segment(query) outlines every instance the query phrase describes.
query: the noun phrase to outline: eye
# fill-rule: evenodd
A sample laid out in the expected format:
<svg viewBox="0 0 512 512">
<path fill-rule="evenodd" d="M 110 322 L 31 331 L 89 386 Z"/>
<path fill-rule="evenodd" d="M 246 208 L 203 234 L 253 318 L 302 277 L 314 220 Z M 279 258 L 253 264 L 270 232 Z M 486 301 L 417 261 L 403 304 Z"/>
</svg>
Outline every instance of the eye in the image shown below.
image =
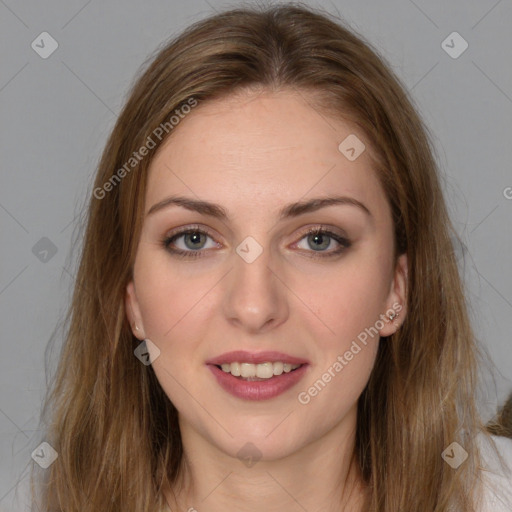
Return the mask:
<svg viewBox="0 0 512 512">
<path fill-rule="evenodd" d="M 182 258 L 193 258 L 202 257 L 206 254 L 206 249 L 213 249 L 221 245 L 214 241 L 212 235 L 206 230 L 198 226 L 191 226 L 170 234 L 161 240 L 162 246 L 173 255 Z M 345 237 L 336 233 L 329 229 L 322 226 L 319 226 L 309 229 L 303 234 L 299 242 L 294 245 L 310 254 L 309 257 L 317 258 L 324 258 L 339 255 L 351 246 L 351 242 Z M 300 245 L 305 239 L 306 247 Z M 208 247 L 207 243 L 209 238 L 212 242 Z"/>
<path fill-rule="evenodd" d="M 300 247 L 300 241 L 297 245 L 299 248 L 304 249 L 308 252 L 312 252 L 311 257 L 329 257 L 339 255 L 351 246 L 351 242 L 347 238 L 324 227 L 315 227 L 309 229 L 301 239 L 301 241 L 305 240 L 306 247 Z M 338 246 L 332 250 L 328 251 L 327 249 Z M 309 248 L 313 248 L 313 250 L 308 250 Z"/>
<path fill-rule="evenodd" d="M 209 246 L 205 245 L 208 238 L 212 239 L 209 232 L 197 226 L 192 226 L 165 237 L 162 241 L 162 245 L 171 253 L 179 257 L 189 257 L 194 258 L 203 256 L 205 252 L 201 249 L 207 249 L 216 247 L 220 244 L 214 243 Z M 177 246 L 177 248 L 171 246 Z"/>
</svg>

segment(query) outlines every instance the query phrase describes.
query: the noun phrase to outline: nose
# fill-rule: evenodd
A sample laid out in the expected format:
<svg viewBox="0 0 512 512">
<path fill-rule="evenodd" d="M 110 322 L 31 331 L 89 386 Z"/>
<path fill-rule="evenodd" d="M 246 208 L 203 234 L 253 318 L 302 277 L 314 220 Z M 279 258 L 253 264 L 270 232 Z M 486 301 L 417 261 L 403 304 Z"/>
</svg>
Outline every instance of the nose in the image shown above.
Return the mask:
<svg viewBox="0 0 512 512">
<path fill-rule="evenodd" d="M 272 264 L 268 249 L 264 249 L 262 253 L 253 261 L 244 259 L 237 253 L 233 253 L 234 266 L 228 277 L 227 287 L 223 304 L 225 316 L 229 322 L 239 328 L 253 334 L 273 329 L 285 322 L 289 315 L 288 298 L 288 289 L 285 285 L 285 280 L 276 267 Z"/>
</svg>

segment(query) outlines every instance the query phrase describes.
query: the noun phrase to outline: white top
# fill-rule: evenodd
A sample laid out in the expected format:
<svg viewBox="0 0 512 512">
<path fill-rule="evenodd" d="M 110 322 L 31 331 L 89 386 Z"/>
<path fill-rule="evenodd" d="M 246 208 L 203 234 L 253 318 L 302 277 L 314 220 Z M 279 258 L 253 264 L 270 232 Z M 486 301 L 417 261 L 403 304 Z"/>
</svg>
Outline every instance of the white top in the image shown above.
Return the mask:
<svg viewBox="0 0 512 512">
<path fill-rule="evenodd" d="M 490 436 L 496 445 L 497 451 L 503 460 L 504 466 L 502 466 L 495 452 L 484 440 L 483 435 L 479 444 L 482 452 L 482 463 L 483 467 L 482 476 L 484 483 L 484 491 L 483 502 L 481 512 L 512 512 L 512 439 L 499 436 Z"/>
</svg>

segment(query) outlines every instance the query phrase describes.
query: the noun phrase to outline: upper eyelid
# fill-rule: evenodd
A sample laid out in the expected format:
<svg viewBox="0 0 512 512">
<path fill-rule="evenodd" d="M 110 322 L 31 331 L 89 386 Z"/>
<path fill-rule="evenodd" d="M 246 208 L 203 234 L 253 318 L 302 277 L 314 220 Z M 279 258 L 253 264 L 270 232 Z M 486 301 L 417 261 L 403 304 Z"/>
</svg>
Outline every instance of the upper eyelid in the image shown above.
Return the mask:
<svg viewBox="0 0 512 512">
<path fill-rule="evenodd" d="M 174 232 L 174 230 L 164 236 L 165 239 L 168 239 L 190 233 L 191 232 L 199 232 L 203 233 L 212 238 L 215 238 L 211 230 L 200 226 L 191 225 L 193 226 L 186 226 L 181 228 L 177 228 Z"/>
<path fill-rule="evenodd" d="M 324 232 L 338 243 L 341 243 L 332 236 L 333 235 L 349 242 L 351 241 L 345 233 L 337 233 L 335 228 L 322 224 L 317 224 L 305 228 L 301 231 L 300 236 L 296 243 L 301 240 L 312 232 Z M 174 238 L 176 239 L 192 232 L 200 232 L 211 238 L 218 244 L 216 238 L 209 229 L 198 225 L 191 225 L 180 228 L 176 231 L 172 232 L 168 235 L 164 236 L 164 240 L 169 241 Z M 192 252 L 199 252 L 197 251 L 189 251 Z"/>
</svg>

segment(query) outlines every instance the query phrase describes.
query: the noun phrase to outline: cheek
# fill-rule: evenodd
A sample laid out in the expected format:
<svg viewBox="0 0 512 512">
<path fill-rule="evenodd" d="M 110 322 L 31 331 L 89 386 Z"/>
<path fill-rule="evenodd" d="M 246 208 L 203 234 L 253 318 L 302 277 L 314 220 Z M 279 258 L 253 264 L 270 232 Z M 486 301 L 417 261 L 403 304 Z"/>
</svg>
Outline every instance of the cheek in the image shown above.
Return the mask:
<svg viewBox="0 0 512 512">
<path fill-rule="evenodd" d="M 316 316 L 315 330 L 324 334 L 318 338 L 328 344 L 337 344 L 342 347 L 345 343 L 350 341 L 367 328 L 374 326 L 380 315 L 385 312 L 385 304 L 391 284 L 388 279 L 390 262 L 385 258 L 378 258 L 366 253 L 360 252 L 331 267 L 329 271 L 313 278 L 305 273 L 297 278 L 296 285 L 297 295 L 303 298 L 309 309 L 313 313 L 312 322 Z"/>
<path fill-rule="evenodd" d="M 164 257 L 148 250 L 145 254 L 141 252 L 134 267 L 138 302 L 144 324 L 145 334 L 160 350 L 160 354 L 153 364 L 153 369 L 167 396 L 180 411 L 190 409 L 190 395 L 199 397 L 202 391 L 197 380 L 190 378 L 201 359 L 198 354 L 204 334 L 203 330 L 205 323 L 199 317 L 203 316 L 204 305 L 201 299 L 209 288 L 216 282 L 209 276 L 195 279 L 191 276 L 181 275 L 173 269 L 172 263 Z"/>
<path fill-rule="evenodd" d="M 325 278 L 316 281 L 318 286 L 311 287 L 307 302 L 318 318 L 311 316 L 308 325 L 316 344 L 316 363 L 309 377 L 299 391 L 298 401 L 307 413 L 305 421 L 314 423 L 320 414 L 326 425 L 333 425 L 346 415 L 357 401 L 367 383 L 374 365 L 380 341 L 378 320 L 380 314 L 385 312 L 383 305 L 389 289 L 387 262 L 380 263 L 375 259 L 360 256 L 352 261 L 340 266 L 337 272 L 332 272 L 329 278 Z M 304 281 L 303 294 L 308 289 Z M 311 429 L 321 428 L 310 424 Z"/>
<path fill-rule="evenodd" d="M 347 415 L 350 410 L 354 408 L 369 379 L 374 365 L 379 343 L 375 342 L 364 346 L 359 343 L 357 347 L 349 344 L 346 351 L 340 351 L 335 354 L 322 369 L 315 371 L 310 378 L 299 391 L 297 398 L 299 405 L 302 409 L 305 424 L 309 424 L 310 428 L 324 431 L 336 424 Z M 347 361 L 347 353 L 352 354 L 351 359 Z M 323 418 L 318 426 L 318 418 Z"/>
<path fill-rule="evenodd" d="M 177 272 L 172 266 L 172 262 L 160 255 L 153 255 L 150 251 L 141 254 L 135 265 L 134 270 L 139 308 L 144 322 L 144 327 L 148 338 L 158 340 L 167 344 L 171 342 L 174 334 L 184 323 L 190 324 L 190 319 L 201 310 L 201 300 L 209 289 L 215 285 L 215 278 L 212 274 L 199 276 L 192 274 L 187 276 Z"/>
</svg>

